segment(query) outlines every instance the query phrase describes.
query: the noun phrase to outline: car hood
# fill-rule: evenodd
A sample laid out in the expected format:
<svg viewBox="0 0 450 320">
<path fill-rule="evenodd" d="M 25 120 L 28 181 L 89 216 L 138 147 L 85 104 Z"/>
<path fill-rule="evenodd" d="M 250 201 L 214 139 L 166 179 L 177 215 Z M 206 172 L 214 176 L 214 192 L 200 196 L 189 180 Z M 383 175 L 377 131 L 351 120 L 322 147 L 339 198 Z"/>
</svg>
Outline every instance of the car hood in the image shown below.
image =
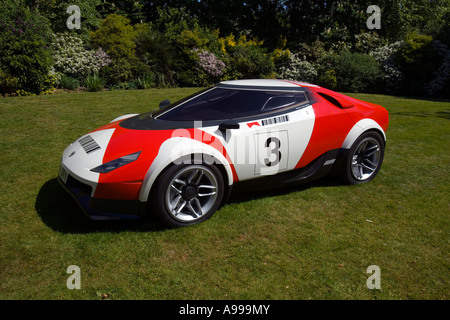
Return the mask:
<svg viewBox="0 0 450 320">
<path fill-rule="evenodd" d="M 171 121 L 161 120 L 153 118 L 152 113 L 150 112 L 130 117 L 122 121 L 119 121 L 119 125 L 123 128 L 134 130 L 172 130 L 180 128 L 189 128 L 200 127 L 195 122 L 191 121 Z"/>
<path fill-rule="evenodd" d="M 113 122 L 92 131 L 98 135 L 112 131 L 113 131 L 108 142 L 102 161 L 103 164 L 121 157 L 137 152 L 141 152 L 140 158 L 145 158 L 147 159 L 156 157 L 161 143 L 170 137 L 173 131 L 174 130 L 166 129 L 150 128 L 145 130 L 141 129 L 131 129 L 121 124 L 129 119 L 126 119 Z"/>
</svg>

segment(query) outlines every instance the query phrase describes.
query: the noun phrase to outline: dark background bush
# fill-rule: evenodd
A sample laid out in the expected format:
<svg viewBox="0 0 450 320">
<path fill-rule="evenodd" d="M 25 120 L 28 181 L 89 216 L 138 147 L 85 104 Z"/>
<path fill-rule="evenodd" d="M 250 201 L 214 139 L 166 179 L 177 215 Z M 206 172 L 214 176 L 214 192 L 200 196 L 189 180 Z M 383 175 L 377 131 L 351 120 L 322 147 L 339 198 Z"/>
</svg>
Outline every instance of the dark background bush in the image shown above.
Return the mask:
<svg viewBox="0 0 450 320">
<path fill-rule="evenodd" d="M 402 0 L 401 5 L 391 0 L 379 0 L 376 4 L 381 8 L 381 29 L 369 30 L 366 25 L 368 15 L 366 11 L 372 0 L 327 2 L 286 0 L 236 1 L 209 0 L 145 1 L 126 0 L 120 1 L 84 0 L 63 1 L 44 0 L 3 0 L 0 15 L 0 94 L 37 94 L 51 92 L 54 83 L 52 58 L 62 59 L 51 51 L 52 33 L 70 32 L 82 39 L 86 51 L 102 49 L 108 55 L 98 74 L 108 88 L 142 88 L 172 86 L 206 86 L 221 80 L 249 78 L 277 78 L 281 69 L 289 68 L 289 55 L 295 53 L 296 66 L 309 66 L 307 71 L 290 73 L 300 81 L 309 80 L 330 88 L 344 91 L 392 93 L 448 97 L 450 84 L 450 12 L 450 0 L 428 1 Z M 81 30 L 67 30 L 66 23 L 68 16 L 66 10 L 69 5 L 78 5 L 82 11 Z M 199 61 L 198 50 L 226 64 L 223 71 L 214 75 Z M 73 87 L 73 83 L 66 83 L 65 87 Z M 382 52 L 373 53 L 382 47 Z M 80 81 L 85 82 L 85 73 Z M 66 76 L 73 76 L 66 70 Z"/>
<path fill-rule="evenodd" d="M 32 93 L 37 94 L 46 90 L 50 87 L 48 84 L 49 77 L 48 76 L 52 63 L 50 48 L 51 38 L 51 30 L 47 19 L 26 7 L 23 1 L 12 1 L 6 0 L 2 5 L 0 13 L 0 68 L 8 77 L 18 79 L 9 82 L 13 89 L 20 90 L 25 93 Z"/>
<path fill-rule="evenodd" d="M 347 52 L 340 55 L 334 56 L 329 58 L 335 72 L 336 82 L 336 89 L 340 91 L 359 92 L 376 92 L 380 90 L 381 80 L 380 67 L 377 61 L 372 57 L 368 55 L 360 53 L 351 53 Z"/>
</svg>

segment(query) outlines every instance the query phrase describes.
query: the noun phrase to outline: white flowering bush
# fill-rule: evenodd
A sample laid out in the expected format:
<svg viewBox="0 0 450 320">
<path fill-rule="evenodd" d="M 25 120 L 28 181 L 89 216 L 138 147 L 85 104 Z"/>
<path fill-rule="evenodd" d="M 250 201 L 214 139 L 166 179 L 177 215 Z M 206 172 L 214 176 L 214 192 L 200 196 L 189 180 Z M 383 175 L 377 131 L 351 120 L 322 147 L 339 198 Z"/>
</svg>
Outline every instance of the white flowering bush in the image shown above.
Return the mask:
<svg viewBox="0 0 450 320">
<path fill-rule="evenodd" d="M 434 79 L 430 83 L 425 86 L 425 89 L 429 95 L 434 95 L 442 91 L 450 78 L 450 51 L 448 47 L 439 41 L 435 40 L 432 44 L 433 48 L 437 51 L 442 58 L 442 62 L 440 66 L 434 73 Z"/>
<path fill-rule="evenodd" d="M 53 66 L 55 73 L 61 73 L 78 79 L 83 80 L 90 74 L 98 73 L 101 68 L 109 65 L 111 61 L 106 53 L 100 48 L 97 50 L 86 50 L 82 39 L 75 35 L 71 35 L 67 33 L 62 33 L 58 34 L 53 34 L 53 39 L 52 46 L 54 58 L 54 66 Z"/>
<path fill-rule="evenodd" d="M 395 92 L 401 87 L 404 80 L 404 76 L 399 67 L 395 62 L 394 56 L 402 45 L 403 45 L 403 41 L 397 41 L 397 42 L 385 45 L 373 50 L 369 53 L 376 61 L 380 63 L 382 72 L 384 73 L 385 89 L 390 92 Z"/>
<path fill-rule="evenodd" d="M 287 80 L 301 81 L 310 83 L 314 83 L 318 76 L 318 72 L 316 66 L 312 63 L 306 61 L 305 57 L 297 53 L 290 54 L 290 55 L 287 63 L 280 66 L 277 71 L 278 77 L 279 78 Z"/>
</svg>

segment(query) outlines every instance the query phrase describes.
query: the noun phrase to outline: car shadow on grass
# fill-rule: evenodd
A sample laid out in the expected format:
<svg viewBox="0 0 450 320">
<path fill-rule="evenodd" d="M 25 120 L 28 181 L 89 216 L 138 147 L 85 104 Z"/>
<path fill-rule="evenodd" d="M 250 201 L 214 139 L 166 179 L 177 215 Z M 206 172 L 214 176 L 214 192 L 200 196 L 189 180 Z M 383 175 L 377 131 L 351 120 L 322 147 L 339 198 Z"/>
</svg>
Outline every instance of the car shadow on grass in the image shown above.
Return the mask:
<svg viewBox="0 0 450 320">
<path fill-rule="evenodd" d="M 142 232 L 157 232 L 167 230 L 153 215 L 137 220 L 97 221 L 88 220 L 76 202 L 63 188 L 55 178 L 46 182 L 40 189 L 35 202 L 35 210 L 45 225 L 55 231 L 64 233 L 77 234 L 82 234 L 102 232 L 117 233 L 125 231 Z M 253 188 L 251 191 L 239 188 L 233 191 L 225 204 L 246 202 L 252 200 L 289 194 L 293 192 L 297 192 L 317 187 L 332 187 L 342 185 L 339 180 L 330 177 L 326 177 L 321 179 L 306 183 L 287 187 L 260 186 L 257 190 Z"/>
<path fill-rule="evenodd" d="M 46 225 L 53 230 L 64 233 L 78 233 L 82 234 L 86 233 L 105 232 L 117 233 L 124 231 L 134 231 L 138 232 L 157 231 L 161 231 L 165 230 L 164 226 L 151 217 L 135 220 L 105 221 L 94 221 L 87 219 L 81 209 L 76 202 L 63 188 L 58 182 L 56 178 L 46 182 L 40 189 L 35 202 L 35 209 L 38 215 L 44 223 Z"/>
<path fill-rule="evenodd" d="M 335 177 L 331 176 L 326 176 L 319 179 L 307 182 L 285 186 L 274 187 L 269 185 L 260 185 L 257 189 L 253 189 L 242 187 L 234 189 L 227 202 L 227 204 L 235 203 L 248 202 L 246 201 L 256 200 L 268 197 L 273 197 L 285 195 L 295 192 L 299 192 L 307 190 L 313 188 L 330 187 L 343 186 L 344 184 L 340 180 Z"/>
</svg>

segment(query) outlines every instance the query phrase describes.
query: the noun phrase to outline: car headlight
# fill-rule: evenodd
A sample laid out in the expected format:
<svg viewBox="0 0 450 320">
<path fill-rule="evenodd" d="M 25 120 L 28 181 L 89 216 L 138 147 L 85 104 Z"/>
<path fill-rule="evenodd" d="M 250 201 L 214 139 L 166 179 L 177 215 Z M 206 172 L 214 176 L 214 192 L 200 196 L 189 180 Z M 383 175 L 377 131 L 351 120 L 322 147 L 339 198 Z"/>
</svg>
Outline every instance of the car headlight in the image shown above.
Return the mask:
<svg viewBox="0 0 450 320">
<path fill-rule="evenodd" d="M 112 171 L 122 166 L 137 160 L 141 152 L 141 151 L 125 156 L 119 158 L 108 162 L 92 169 L 90 171 L 96 172 L 99 173 L 107 173 Z"/>
</svg>

